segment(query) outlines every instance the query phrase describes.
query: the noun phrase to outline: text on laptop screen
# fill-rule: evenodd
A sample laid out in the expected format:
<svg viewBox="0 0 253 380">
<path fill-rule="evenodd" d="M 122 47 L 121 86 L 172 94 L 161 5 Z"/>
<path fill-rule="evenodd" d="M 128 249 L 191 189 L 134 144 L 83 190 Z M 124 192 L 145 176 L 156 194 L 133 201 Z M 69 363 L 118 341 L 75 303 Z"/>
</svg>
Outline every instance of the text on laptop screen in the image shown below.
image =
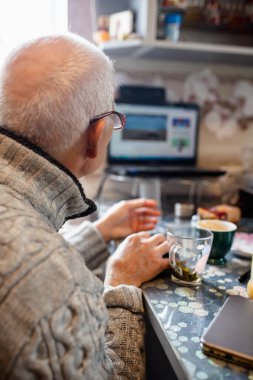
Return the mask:
<svg viewBox="0 0 253 380">
<path fill-rule="evenodd" d="M 110 145 L 109 152 L 109 161 L 136 161 L 145 163 L 150 160 L 166 162 L 194 160 L 196 156 L 196 150 L 198 127 L 198 107 L 193 105 L 172 104 L 170 105 L 138 105 L 118 103 L 116 109 L 126 115 L 126 125 L 124 129 L 114 132 Z"/>
</svg>

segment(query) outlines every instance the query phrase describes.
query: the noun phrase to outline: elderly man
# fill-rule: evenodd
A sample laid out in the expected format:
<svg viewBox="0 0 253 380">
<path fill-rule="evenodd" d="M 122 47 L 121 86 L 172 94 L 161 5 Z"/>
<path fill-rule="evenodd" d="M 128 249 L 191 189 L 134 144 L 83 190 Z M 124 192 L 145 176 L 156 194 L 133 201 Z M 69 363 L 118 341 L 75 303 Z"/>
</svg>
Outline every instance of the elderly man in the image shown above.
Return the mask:
<svg viewBox="0 0 253 380">
<path fill-rule="evenodd" d="M 71 237 L 72 245 L 57 232 L 67 220 L 88 215 L 96 209 L 95 204 L 86 197 L 77 179 L 95 171 L 103 160 L 113 129 L 124 127 L 125 117 L 113 110 L 113 68 L 108 58 L 92 44 L 72 34 L 63 35 L 42 37 L 20 47 L 10 54 L 3 68 L 1 79 L 0 113 L 2 126 L 0 130 L 0 246 L 0 379 L 22 380 L 43 379 L 141 379 L 145 377 L 144 353 L 144 313 L 140 285 L 168 267 L 168 259 L 163 256 L 168 248 L 164 237 L 159 234 L 151 236 L 145 231 L 154 228 L 158 215 L 155 202 L 151 200 L 134 200 L 118 204 L 101 219 L 93 224 L 86 222 L 79 227 L 79 234 Z M 92 272 L 107 256 L 106 241 L 130 234 L 110 258 L 106 269 L 104 285 Z"/>
</svg>

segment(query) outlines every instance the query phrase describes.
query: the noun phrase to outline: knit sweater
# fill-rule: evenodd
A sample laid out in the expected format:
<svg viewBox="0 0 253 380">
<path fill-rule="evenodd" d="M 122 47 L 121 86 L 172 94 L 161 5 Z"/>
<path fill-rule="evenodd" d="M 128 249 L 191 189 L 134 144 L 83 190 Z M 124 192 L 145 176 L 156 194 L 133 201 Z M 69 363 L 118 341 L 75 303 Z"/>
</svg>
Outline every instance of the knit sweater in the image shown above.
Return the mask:
<svg viewBox="0 0 253 380">
<path fill-rule="evenodd" d="M 87 215 L 95 209 L 94 203 L 86 197 L 80 184 L 70 172 L 49 156 L 25 140 L 2 128 L 0 132 L 0 379 L 19 380 L 42 379 L 46 380 L 117 379 L 144 379 L 143 337 L 144 333 L 143 308 L 141 290 L 133 286 L 121 286 L 103 288 L 103 284 L 91 271 L 107 257 L 107 248 L 100 234 L 91 223 L 86 223 L 79 231 L 81 235 L 76 241 L 79 251 L 65 240 L 58 231 L 67 219 Z"/>
</svg>

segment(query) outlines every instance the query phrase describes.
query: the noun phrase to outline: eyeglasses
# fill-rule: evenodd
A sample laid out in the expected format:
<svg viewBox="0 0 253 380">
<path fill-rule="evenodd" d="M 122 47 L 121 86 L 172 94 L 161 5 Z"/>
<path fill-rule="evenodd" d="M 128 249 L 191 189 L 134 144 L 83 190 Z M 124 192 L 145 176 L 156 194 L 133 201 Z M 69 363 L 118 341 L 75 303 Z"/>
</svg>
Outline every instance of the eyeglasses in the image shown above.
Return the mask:
<svg viewBox="0 0 253 380">
<path fill-rule="evenodd" d="M 95 122 L 105 117 L 110 116 L 112 117 L 113 127 L 114 130 L 118 130 L 124 128 L 126 123 L 126 116 L 123 114 L 116 111 L 111 111 L 104 113 L 97 116 L 91 119 L 90 122 L 91 123 Z"/>
</svg>

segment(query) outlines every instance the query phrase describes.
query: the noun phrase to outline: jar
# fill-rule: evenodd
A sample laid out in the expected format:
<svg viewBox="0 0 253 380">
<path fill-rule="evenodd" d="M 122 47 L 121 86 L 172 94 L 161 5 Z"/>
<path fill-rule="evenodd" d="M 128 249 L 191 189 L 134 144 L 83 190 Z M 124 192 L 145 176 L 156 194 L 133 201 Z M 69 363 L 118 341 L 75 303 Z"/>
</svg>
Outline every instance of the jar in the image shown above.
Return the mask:
<svg viewBox="0 0 253 380">
<path fill-rule="evenodd" d="M 194 210 L 194 205 L 190 203 L 176 203 L 174 206 L 174 216 L 177 218 L 187 218 L 190 220 L 191 216 L 192 217 Z"/>
<path fill-rule="evenodd" d="M 168 13 L 165 17 L 164 21 L 165 23 L 165 37 L 170 40 L 175 42 L 178 41 L 180 33 L 180 28 L 182 17 L 183 16 L 179 13 Z"/>
<path fill-rule="evenodd" d="M 183 225 L 190 225 L 191 223 L 191 218 L 193 214 L 194 210 L 194 205 L 189 203 L 176 203 L 174 206 L 174 213 L 173 224 L 172 229 L 177 228 L 178 228 Z"/>
<path fill-rule="evenodd" d="M 247 292 L 250 299 L 253 299 L 253 259 L 252 257 L 251 268 L 251 274 L 250 279 L 247 285 Z"/>
</svg>

